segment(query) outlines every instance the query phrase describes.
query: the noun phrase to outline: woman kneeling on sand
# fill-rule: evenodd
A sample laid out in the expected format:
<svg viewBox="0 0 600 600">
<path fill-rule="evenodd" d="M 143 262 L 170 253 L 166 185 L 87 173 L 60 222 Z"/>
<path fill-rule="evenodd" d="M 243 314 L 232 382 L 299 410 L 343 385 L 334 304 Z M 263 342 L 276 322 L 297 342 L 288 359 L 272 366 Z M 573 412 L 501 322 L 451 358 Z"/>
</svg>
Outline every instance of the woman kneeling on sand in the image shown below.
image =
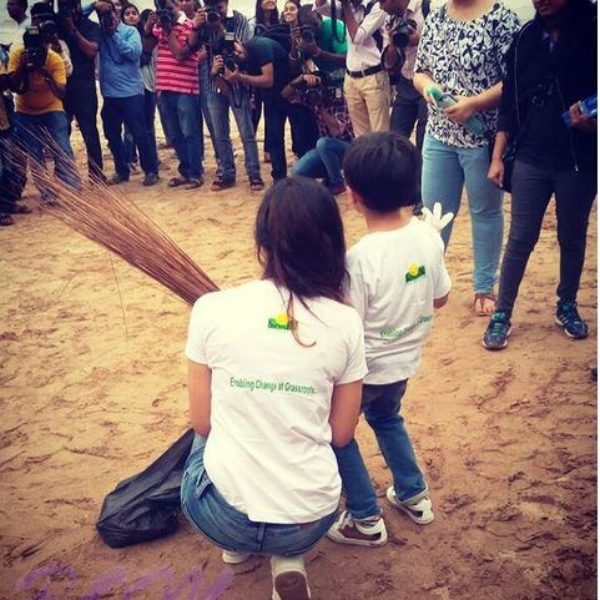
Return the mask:
<svg viewBox="0 0 600 600">
<path fill-rule="evenodd" d="M 342 484 L 331 444 L 342 447 L 351 441 L 359 413 L 362 379 L 366 372 L 361 321 L 354 309 L 343 304 L 345 242 L 342 223 L 335 200 L 329 191 L 312 180 L 296 177 L 280 181 L 266 195 L 257 213 L 255 237 L 259 260 L 263 268 L 263 277 L 230 290 L 204 295 L 193 307 L 188 338 L 190 416 L 197 435 L 185 469 L 181 494 L 183 510 L 189 520 L 209 539 L 223 549 L 223 560 L 229 564 L 241 563 L 253 553 L 270 555 L 273 580 L 273 600 L 307 600 L 310 596 L 302 555 L 322 538 L 334 521 Z"/>
</svg>

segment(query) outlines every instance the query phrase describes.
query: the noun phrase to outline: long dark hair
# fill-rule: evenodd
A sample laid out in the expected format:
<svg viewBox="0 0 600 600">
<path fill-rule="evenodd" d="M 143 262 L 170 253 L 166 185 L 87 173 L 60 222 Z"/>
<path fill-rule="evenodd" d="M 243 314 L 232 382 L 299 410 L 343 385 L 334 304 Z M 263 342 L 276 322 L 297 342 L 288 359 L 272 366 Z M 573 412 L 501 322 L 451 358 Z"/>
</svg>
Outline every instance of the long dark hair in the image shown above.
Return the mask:
<svg viewBox="0 0 600 600">
<path fill-rule="evenodd" d="M 269 21 L 267 23 L 264 10 L 262 8 L 262 0 L 256 0 L 255 9 L 255 27 L 258 28 L 262 26 L 262 28 L 272 26 L 278 24 L 279 20 L 279 12 L 276 7 L 274 11 L 270 11 L 269 17 Z"/>
<path fill-rule="evenodd" d="M 293 299 L 295 295 L 304 305 L 307 298 L 323 297 L 343 302 L 343 285 L 346 274 L 345 263 L 345 244 L 342 220 L 335 199 L 329 190 L 314 180 L 298 176 L 280 180 L 267 192 L 258 210 L 255 229 L 255 240 L 259 261 L 263 267 L 263 279 L 270 279 L 277 285 L 287 288 L 291 294 L 288 303 L 288 318 L 296 340 L 301 343 L 294 328 Z"/>
</svg>

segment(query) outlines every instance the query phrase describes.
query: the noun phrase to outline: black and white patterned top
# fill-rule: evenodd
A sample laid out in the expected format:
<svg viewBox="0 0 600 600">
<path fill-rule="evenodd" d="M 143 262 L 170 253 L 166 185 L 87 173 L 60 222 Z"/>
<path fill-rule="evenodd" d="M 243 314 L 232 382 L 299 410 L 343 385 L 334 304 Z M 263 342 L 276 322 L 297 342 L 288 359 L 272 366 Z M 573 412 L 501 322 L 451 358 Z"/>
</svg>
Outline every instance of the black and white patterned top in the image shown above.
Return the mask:
<svg viewBox="0 0 600 600">
<path fill-rule="evenodd" d="M 432 12 L 427 19 L 419 45 L 414 72 L 426 72 L 445 92 L 455 96 L 473 96 L 483 92 L 502 80 L 504 72 L 504 56 L 520 26 L 517 15 L 500 3 L 495 3 L 489 11 L 480 18 L 467 21 L 457 21 L 447 16 L 446 4 Z M 450 120 L 438 109 L 430 105 L 427 126 L 427 133 L 441 142 L 460 147 L 479 147 L 487 144 L 486 137 L 469 132 L 461 123 Z M 479 113 L 485 123 L 487 132 L 494 133 L 499 112 L 495 109 Z"/>
</svg>

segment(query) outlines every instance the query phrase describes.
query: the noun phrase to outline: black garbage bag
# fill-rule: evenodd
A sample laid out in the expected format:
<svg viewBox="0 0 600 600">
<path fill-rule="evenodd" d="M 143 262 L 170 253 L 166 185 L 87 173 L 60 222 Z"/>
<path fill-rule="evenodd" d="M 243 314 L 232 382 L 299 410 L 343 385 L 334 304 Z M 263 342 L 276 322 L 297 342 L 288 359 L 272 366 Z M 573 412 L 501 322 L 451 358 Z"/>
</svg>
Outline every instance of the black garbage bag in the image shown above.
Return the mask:
<svg viewBox="0 0 600 600">
<path fill-rule="evenodd" d="M 194 439 L 194 431 L 190 429 L 142 472 L 120 482 L 113 491 L 105 497 L 96 527 L 101 537 L 110 547 L 117 548 L 151 540 L 171 534 L 177 529 L 178 512 L 180 508 L 180 491 L 183 469 Z"/>
</svg>

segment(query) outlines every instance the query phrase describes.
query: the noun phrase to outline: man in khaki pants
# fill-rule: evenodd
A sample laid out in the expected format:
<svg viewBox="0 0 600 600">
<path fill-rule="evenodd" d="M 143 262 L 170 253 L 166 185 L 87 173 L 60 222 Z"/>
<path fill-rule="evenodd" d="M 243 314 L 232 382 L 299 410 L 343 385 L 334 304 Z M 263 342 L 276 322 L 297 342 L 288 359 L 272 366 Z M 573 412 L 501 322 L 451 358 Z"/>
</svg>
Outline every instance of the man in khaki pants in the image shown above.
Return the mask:
<svg viewBox="0 0 600 600">
<path fill-rule="evenodd" d="M 386 13 L 381 9 L 377 0 L 341 0 L 342 17 L 346 25 L 348 42 L 348 49 L 346 59 L 346 76 L 344 84 L 344 91 L 355 135 L 358 136 L 371 131 L 388 131 L 390 123 L 390 87 L 388 75 L 383 68 L 381 59 L 383 43 L 382 28 L 386 19 Z M 325 15 L 331 8 L 327 0 L 316 0 L 316 10 Z"/>
</svg>

